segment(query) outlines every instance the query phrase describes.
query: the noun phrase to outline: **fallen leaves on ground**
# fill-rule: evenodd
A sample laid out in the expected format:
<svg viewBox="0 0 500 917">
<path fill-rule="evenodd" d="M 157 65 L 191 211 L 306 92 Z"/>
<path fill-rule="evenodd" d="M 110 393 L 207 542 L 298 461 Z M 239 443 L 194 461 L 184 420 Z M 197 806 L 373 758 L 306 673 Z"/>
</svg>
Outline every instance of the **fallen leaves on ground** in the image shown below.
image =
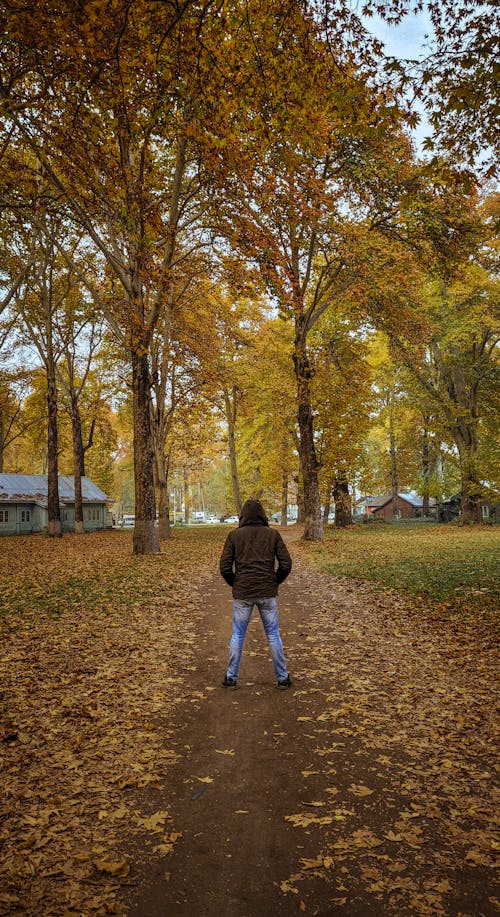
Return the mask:
<svg viewBox="0 0 500 917">
<path fill-rule="evenodd" d="M 0 720 L 2 791 L 0 802 L 0 913 L 40 915 L 123 913 L 119 895 L 121 886 L 134 881 L 128 850 L 132 842 L 145 856 L 170 854 L 181 833 L 173 831 L 168 811 L 161 808 L 143 811 L 141 801 L 168 783 L 169 768 L 178 755 L 174 742 L 168 739 L 168 717 L 176 703 L 185 701 L 183 679 L 194 658 L 192 641 L 196 622 L 196 589 L 187 571 L 195 563 L 198 588 L 212 571 L 214 557 L 206 545 L 204 562 L 200 562 L 199 546 L 187 537 L 164 545 L 164 553 L 154 557 L 132 557 L 130 534 L 114 532 L 83 536 L 65 535 L 62 540 L 34 536 L 3 539 L 0 590 L 3 597 Z"/>
<path fill-rule="evenodd" d="M 421 613 L 412 603 L 393 592 L 381 595 L 368 584 L 312 572 L 309 560 L 310 546 L 296 545 L 292 587 L 314 613 L 305 615 L 301 633 L 289 636 L 286 646 L 292 673 L 300 670 L 301 687 L 295 691 L 298 722 L 311 749 L 308 766 L 296 778 L 325 805 L 320 816 L 313 815 L 304 800 L 304 810 L 286 816 L 294 827 L 316 837 L 317 855 L 298 862 L 297 872 L 282 881 L 281 891 L 306 894 L 305 882 L 314 876 L 328 884 L 327 899 L 348 910 L 349 903 L 372 897 L 378 913 L 423 915 L 493 913 L 492 878 L 498 852 L 498 797 L 494 786 L 497 761 L 495 693 L 498 656 L 489 614 L 471 619 L 436 620 Z"/>
</svg>

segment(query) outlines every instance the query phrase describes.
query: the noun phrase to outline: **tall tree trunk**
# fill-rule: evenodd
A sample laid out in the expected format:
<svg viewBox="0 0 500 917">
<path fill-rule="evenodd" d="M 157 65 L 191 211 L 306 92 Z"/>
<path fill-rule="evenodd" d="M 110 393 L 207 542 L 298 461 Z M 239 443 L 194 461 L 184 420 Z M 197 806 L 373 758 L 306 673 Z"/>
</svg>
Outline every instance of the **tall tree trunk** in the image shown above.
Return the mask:
<svg viewBox="0 0 500 917">
<path fill-rule="evenodd" d="M 423 496 L 422 511 L 424 517 L 429 516 L 430 506 L 429 494 L 430 474 L 429 443 L 428 426 L 429 418 L 424 416 L 423 420 L 422 439 L 422 466 L 423 488 Z"/>
<path fill-rule="evenodd" d="M 223 393 L 224 397 L 225 411 L 228 428 L 228 448 L 230 464 L 232 486 L 235 506 L 238 515 L 241 515 L 242 503 L 237 462 L 236 446 L 235 437 L 237 409 L 237 391 L 235 386 L 233 386 L 232 395 L 232 400 L 230 394 L 225 388 Z"/>
<path fill-rule="evenodd" d="M 469 524 L 481 522 L 481 487 L 478 476 L 477 467 L 477 442 L 474 430 L 470 425 L 463 422 L 455 427 L 454 438 L 460 455 L 461 496 L 460 523 Z"/>
<path fill-rule="evenodd" d="M 391 485 L 392 507 L 392 512 L 395 519 L 399 517 L 398 500 L 398 493 L 399 487 L 398 474 L 397 451 L 392 405 L 391 404 L 389 419 L 389 443 L 390 465 Z"/>
<path fill-rule="evenodd" d="M 51 327 L 48 331 L 48 349 L 46 363 L 47 385 L 47 401 L 48 417 L 47 440 L 48 478 L 48 533 L 50 537 L 61 537 L 62 533 L 58 483 L 58 415 L 57 392 L 55 362 L 52 348 L 51 335 Z"/>
<path fill-rule="evenodd" d="M 325 491 L 325 496 L 323 508 L 323 518 L 324 524 L 328 524 L 328 518 L 330 514 L 331 502 L 332 494 L 334 483 L 334 478 L 329 477 L 326 484 Z"/>
<path fill-rule="evenodd" d="M 71 416 L 73 448 L 74 480 L 75 512 L 74 529 L 75 533 L 80 534 L 84 533 L 83 503 L 82 492 L 82 478 L 85 474 L 84 461 L 84 452 L 80 412 L 77 398 L 75 392 L 71 392 Z"/>
<path fill-rule="evenodd" d="M 186 465 L 183 468 L 183 480 L 184 502 L 184 520 L 185 524 L 189 524 L 190 510 L 190 497 L 188 479 L 188 469 Z"/>
<path fill-rule="evenodd" d="M 133 539 L 133 554 L 152 554 L 159 553 L 158 533 L 155 522 L 154 455 L 151 421 L 151 386 L 147 352 L 143 353 L 135 349 L 131 352 L 132 366 L 133 412 L 134 436 L 134 471 L 135 493 L 135 523 Z"/>
<path fill-rule="evenodd" d="M 155 457 L 155 469 L 156 487 L 158 498 L 158 536 L 160 541 L 170 540 L 171 535 L 171 527 L 168 484 L 168 460 L 166 460 L 164 455 L 160 455 L 156 450 Z"/>
<path fill-rule="evenodd" d="M 281 517 L 280 521 L 282 526 L 286 526 L 288 519 L 287 520 L 288 512 L 288 469 L 284 467 L 282 470 L 282 478 L 281 501 Z"/>
<path fill-rule="evenodd" d="M 348 482 L 345 477 L 335 479 L 333 486 L 333 494 L 335 505 L 335 527 L 345 527 L 352 524 L 352 508 Z"/>
<path fill-rule="evenodd" d="M 297 500 L 297 524 L 303 524 L 305 519 L 305 514 L 303 496 L 301 474 L 294 475 L 294 481 L 296 486 Z"/>
<path fill-rule="evenodd" d="M 298 423 L 299 431 L 299 455 L 303 486 L 304 510 L 304 540 L 323 540 L 323 524 L 321 516 L 321 506 L 318 477 L 319 465 L 316 454 L 313 427 L 313 416 L 310 387 L 310 380 L 312 373 L 306 347 L 304 315 L 296 317 L 296 328 L 293 357 L 297 386 Z"/>
<path fill-rule="evenodd" d="M 1 407 L 0 410 L 0 473 L 3 473 L 4 455 L 5 431 L 5 425 L 3 417 L 1 413 Z"/>
</svg>

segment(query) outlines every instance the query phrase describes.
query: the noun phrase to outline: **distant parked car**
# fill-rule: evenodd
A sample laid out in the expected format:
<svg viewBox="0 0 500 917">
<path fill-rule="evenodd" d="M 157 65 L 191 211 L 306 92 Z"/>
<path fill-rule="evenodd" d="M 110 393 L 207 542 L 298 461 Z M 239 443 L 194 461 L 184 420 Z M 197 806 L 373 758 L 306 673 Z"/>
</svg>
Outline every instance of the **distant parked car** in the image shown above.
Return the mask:
<svg viewBox="0 0 500 917">
<path fill-rule="evenodd" d="M 237 516 L 229 516 L 224 519 L 224 523 L 231 524 L 235 525 L 239 523 L 239 517 Z"/>
<path fill-rule="evenodd" d="M 220 520 L 217 516 L 213 515 L 208 515 L 205 520 L 207 524 L 218 524 Z"/>
<path fill-rule="evenodd" d="M 135 515 L 128 514 L 124 514 L 121 519 L 120 523 L 122 527 L 134 527 L 135 525 Z"/>
</svg>

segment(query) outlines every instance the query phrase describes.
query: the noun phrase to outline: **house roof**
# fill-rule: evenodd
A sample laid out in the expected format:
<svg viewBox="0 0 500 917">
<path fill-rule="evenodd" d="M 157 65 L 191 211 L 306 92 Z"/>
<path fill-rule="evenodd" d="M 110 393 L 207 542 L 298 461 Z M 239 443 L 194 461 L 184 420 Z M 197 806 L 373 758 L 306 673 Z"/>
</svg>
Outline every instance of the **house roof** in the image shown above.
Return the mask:
<svg viewBox="0 0 500 917">
<path fill-rule="evenodd" d="M 357 506 L 365 506 L 376 507 L 381 506 L 385 504 L 389 498 L 389 497 L 385 495 L 383 496 L 366 496 L 359 499 L 356 503 Z"/>
<path fill-rule="evenodd" d="M 423 504 L 423 498 L 414 492 L 402 493 L 398 491 L 398 497 L 416 508 L 422 508 Z M 383 498 L 383 502 L 378 504 L 378 508 L 381 508 L 392 500 L 392 496 Z M 429 498 L 429 505 L 434 506 L 436 502 L 433 498 Z"/>
<path fill-rule="evenodd" d="M 19 502 L 39 502 L 46 506 L 48 493 L 48 482 L 47 475 L 36 475 L 0 473 L 0 501 L 12 503 Z M 106 503 L 108 498 L 105 493 L 87 477 L 82 477 L 82 497 L 84 503 Z M 59 498 L 61 503 L 74 503 L 74 476 L 59 476 L 58 480 L 59 488 Z"/>
</svg>

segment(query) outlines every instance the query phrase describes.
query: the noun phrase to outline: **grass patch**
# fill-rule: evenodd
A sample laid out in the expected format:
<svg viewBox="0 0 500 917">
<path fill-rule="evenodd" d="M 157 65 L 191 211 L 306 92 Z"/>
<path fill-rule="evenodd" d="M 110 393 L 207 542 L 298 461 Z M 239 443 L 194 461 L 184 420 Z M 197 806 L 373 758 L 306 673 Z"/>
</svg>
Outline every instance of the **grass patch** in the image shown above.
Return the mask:
<svg viewBox="0 0 500 917">
<path fill-rule="evenodd" d="M 478 610 L 493 610 L 498 607 L 500 592 L 499 563 L 500 530 L 494 527 L 461 527 L 450 525 L 421 525 L 396 526 L 358 526 L 343 530 L 329 530 L 322 545 L 311 545 L 309 552 L 316 565 L 331 574 L 375 582 L 382 587 L 413 595 L 423 601 L 444 606 L 447 610 L 472 613 Z"/>
</svg>

